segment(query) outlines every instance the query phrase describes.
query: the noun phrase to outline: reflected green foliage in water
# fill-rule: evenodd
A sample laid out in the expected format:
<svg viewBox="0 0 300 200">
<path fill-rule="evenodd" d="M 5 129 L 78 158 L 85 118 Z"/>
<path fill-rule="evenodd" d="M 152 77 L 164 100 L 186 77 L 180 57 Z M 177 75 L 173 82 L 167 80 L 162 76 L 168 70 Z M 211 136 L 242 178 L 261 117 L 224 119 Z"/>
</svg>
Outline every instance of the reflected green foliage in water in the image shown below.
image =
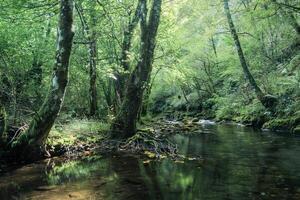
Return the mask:
<svg viewBox="0 0 300 200">
<path fill-rule="evenodd" d="M 47 174 L 47 179 L 48 183 L 52 185 L 57 184 L 63 184 L 61 183 L 76 181 L 84 179 L 91 177 L 94 173 L 98 171 L 102 171 L 106 169 L 108 169 L 108 163 L 101 159 L 101 156 L 92 156 L 79 161 L 68 161 L 68 162 L 57 165 L 54 166 Z"/>
<path fill-rule="evenodd" d="M 101 157 L 95 156 L 73 161 L 66 161 L 54 160 L 50 162 L 44 162 L 21 168 L 4 175 L 0 178 L 0 199 L 10 199 L 14 195 L 36 199 L 42 195 L 46 199 L 66 199 L 68 195 L 78 199 L 142 199 L 185 199 L 210 199 L 214 200 L 223 199 L 262 199 L 287 200 L 300 199 L 300 160 L 299 156 L 300 150 L 300 139 L 290 136 L 282 136 L 277 134 L 257 132 L 247 128 L 225 125 L 220 126 L 199 126 L 205 133 L 188 135 L 176 134 L 170 138 L 178 144 L 179 151 L 187 157 L 196 157 L 201 159 L 193 160 L 187 159 L 183 162 L 178 162 L 168 159 L 144 163 L 142 158 L 120 154 Z M 10 180 L 16 180 L 9 185 Z"/>
<path fill-rule="evenodd" d="M 204 127 L 208 133 L 200 135 L 195 135 L 185 136 L 177 134 L 172 138 L 180 146 L 180 152 L 188 156 L 201 156 L 204 161 L 187 161 L 184 163 L 175 163 L 169 160 L 150 164 L 151 171 L 155 172 L 151 183 L 147 183 L 152 192 L 159 191 L 164 199 L 271 199 L 296 199 L 300 197 L 299 183 L 300 177 L 300 169 L 296 166 L 300 166 L 300 158 L 296 155 L 300 152 L 299 139 L 295 138 L 281 136 L 268 133 L 257 133 L 253 130 L 241 127 L 224 126 L 213 127 Z M 149 185 L 157 184 L 158 189 Z"/>
</svg>

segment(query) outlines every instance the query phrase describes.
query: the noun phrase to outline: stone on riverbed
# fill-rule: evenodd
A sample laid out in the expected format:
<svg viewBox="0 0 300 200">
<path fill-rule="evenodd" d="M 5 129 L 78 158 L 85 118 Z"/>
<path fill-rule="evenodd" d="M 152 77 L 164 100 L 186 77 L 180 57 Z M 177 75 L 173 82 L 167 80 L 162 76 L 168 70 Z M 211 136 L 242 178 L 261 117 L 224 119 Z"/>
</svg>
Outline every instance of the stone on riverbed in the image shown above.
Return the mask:
<svg viewBox="0 0 300 200">
<path fill-rule="evenodd" d="M 200 120 L 196 123 L 202 125 L 215 125 L 216 123 L 216 122 L 209 120 Z"/>
</svg>

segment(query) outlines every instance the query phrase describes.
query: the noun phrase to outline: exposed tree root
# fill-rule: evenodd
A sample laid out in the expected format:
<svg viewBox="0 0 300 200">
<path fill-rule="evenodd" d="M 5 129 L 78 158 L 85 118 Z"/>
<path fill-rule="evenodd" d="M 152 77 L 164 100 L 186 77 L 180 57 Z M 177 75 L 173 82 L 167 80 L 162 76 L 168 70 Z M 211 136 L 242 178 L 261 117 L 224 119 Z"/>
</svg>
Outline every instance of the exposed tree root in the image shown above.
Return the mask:
<svg viewBox="0 0 300 200">
<path fill-rule="evenodd" d="M 100 149 L 106 151 L 124 151 L 132 153 L 140 153 L 151 152 L 151 157 L 156 158 L 161 158 L 166 156 L 169 157 L 173 158 L 178 157 L 177 146 L 178 145 L 173 144 L 171 141 L 164 137 L 148 130 L 140 130 L 140 131 L 130 138 L 129 138 L 125 140 L 110 140 L 108 139 L 103 141 L 100 145 Z"/>
</svg>

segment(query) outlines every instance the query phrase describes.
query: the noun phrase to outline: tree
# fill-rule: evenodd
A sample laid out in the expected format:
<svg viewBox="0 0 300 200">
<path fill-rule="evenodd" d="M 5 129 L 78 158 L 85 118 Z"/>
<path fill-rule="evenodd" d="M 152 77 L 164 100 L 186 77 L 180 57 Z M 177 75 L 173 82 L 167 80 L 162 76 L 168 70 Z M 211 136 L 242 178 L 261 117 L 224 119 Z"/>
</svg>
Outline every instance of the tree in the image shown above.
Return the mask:
<svg viewBox="0 0 300 200">
<path fill-rule="evenodd" d="M 116 78 L 117 76 L 115 83 L 116 94 L 117 102 L 121 103 L 123 101 L 125 88 L 126 81 L 128 78 L 127 73 L 129 72 L 130 68 L 130 60 L 129 55 L 130 57 L 130 51 L 132 44 L 132 40 L 134 35 L 134 31 L 138 24 L 142 13 L 141 14 L 142 8 L 142 0 L 139 0 L 138 4 L 135 11 L 134 16 L 130 18 L 127 26 L 124 31 L 122 44 L 121 55 L 121 65 L 123 73 L 117 72 L 116 74 Z"/>
<path fill-rule="evenodd" d="M 60 13 L 59 18 L 57 46 L 56 57 L 56 61 L 54 65 L 49 92 L 43 104 L 38 112 L 33 118 L 30 124 L 28 129 L 18 137 L 16 141 L 13 141 L 12 148 L 16 150 L 19 149 L 26 150 L 24 149 L 34 150 L 42 145 L 49 134 L 50 130 L 54 123 L 56 118 L 59 113 L 64 99 L 66 88 L 68 82 L 69 62 L 72 46 L 72 42 L 74 34 L 72 29 L 73 21 L 73 0 L 60 0 Z"/>
<path fill-rule="evenodd" d="M 229 25 L 230 31 L 234 41 L 235 45 L 240 61 L 245 77 L 246 77 L 254 91 L 259 101 L 267 108 L 269 108 L 273 106 L 275 99 L 272 97 L 263 93 L 261 89 L 256 82 L 249 69 L 248 66 L 238 35 L 234 24 L 232 18 L 229 6 L 229 0 L 224 0 L 224 8 L 227 19 Z"/>
<path fill-rule="evenodd" d="M 120 110 L 113 123 L 111 129 L 114 137 L 126 138 L 132 136 L 136 133 L 136 124 L 139 112 L 142 105 L 143 98 L 143 94 L 150 76 L 152 69 L 153 60 L 157 34 L 160 20 L 162 0 L 154 0 L 151 9 L 148 19 L 147 10 L 147 0 L 142 0 L 142 12 L 140 25 L 141 29 L 140 54 L 140 58 L 135 68 L 131 74 L 127 82 L 126 87 L 124 98 Z"/>
<path fill-rule="evenodd" d="M 76 9 L 79 15 L 82 25 L 84 33 L 87 39 L 88 46 L 89 62 L 89 76 L 90 80 L 89 89 L 89 101 L 90 105 L 89 112 L 90 117 L 96 116 L 95 115 L 98 108 L 97 103 L 97 89 L 96 85 L 97 75 L 96 68 L 97 70 L 97 41 L 95 28 L 96 26 L 96 20 L 95 11 L 96 1 L 93 1 L 93 2 L 90 9 L 90 15 L 91 21 L 90 26 L 84 14 L 83 7 L 79 4 L 75 4 Z"/>
<path fill-rule="evenodd" d="M 4 136 L 6 133 L 7 124 L 6 119 L 6 114 L 4 106 L 1 104 L 0 105 L 0 143 L 1 145 L 4 141 Z M 3 102 L 0 102 L 0 104 L 1 103 Z"/>
</svg>

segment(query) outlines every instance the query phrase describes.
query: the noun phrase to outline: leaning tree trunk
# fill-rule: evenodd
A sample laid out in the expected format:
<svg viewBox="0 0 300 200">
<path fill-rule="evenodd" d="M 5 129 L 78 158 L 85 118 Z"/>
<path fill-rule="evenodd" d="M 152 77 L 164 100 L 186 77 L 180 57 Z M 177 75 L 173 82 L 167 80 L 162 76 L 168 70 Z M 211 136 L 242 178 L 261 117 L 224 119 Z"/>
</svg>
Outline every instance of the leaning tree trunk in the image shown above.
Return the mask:
<svg viewBox="0 0 300 200">
<path fill-rule="evenodd" d="M 244 74 L 254 91 L 258 99 L 264 106 L 264 107 L 269 108 L 273 107 L 276 98 L 270 95 L 265 95 L 257 84 L 250 71 L 248 67 L 240 41 L 234 24 L 232 18 L 230 11 L 229 6 L 228 0 L 224 0 L 224 8 L 232 37 L 233 37 L 237 51 Z"/>
<path fill-rule="evenodd" d="M 13 142 L 12 147 L 14 149 L 34 149 L 41 146 L 43 144 L 49 133 L 61 108 L 64 99 L 66 88 L 68 81 L 68 76 L 69 60 L 72 47 L 72 42 L 74 34 L 72 29 L 73 21 L 73 0 L 60 0 L 60 11 L 59 20 L 58 35 L 56 57 L 56 61 L 54 66 L 53 71 L 49 93 L 39 111 L 34 117 L 31 122 L 27 131 L 26 131 L 18 137 L 16 141 Z"/>
<path fill-rule="evenodd" d="M 141 27 L 141 34 L 140 59 L 127 82 L 125 94 L 120 110 L 116 118 L 111 127 L 112 133 L 114 137 L 127 138 L 133 136 L 136 132 L 136 124 L 140 108 L 142 104 L 143 94 L 144 91 L 152 70 L 152 66 L 154 54 L 156 39 L 160 18 L 161 12 L 161 8 L 162 0 L 154 0 L 152 6 L 150 13 L 149 19 L 147 21 L 147 0 L 142 0 L 143 6 L 142 4 Z"/>
</svg>

